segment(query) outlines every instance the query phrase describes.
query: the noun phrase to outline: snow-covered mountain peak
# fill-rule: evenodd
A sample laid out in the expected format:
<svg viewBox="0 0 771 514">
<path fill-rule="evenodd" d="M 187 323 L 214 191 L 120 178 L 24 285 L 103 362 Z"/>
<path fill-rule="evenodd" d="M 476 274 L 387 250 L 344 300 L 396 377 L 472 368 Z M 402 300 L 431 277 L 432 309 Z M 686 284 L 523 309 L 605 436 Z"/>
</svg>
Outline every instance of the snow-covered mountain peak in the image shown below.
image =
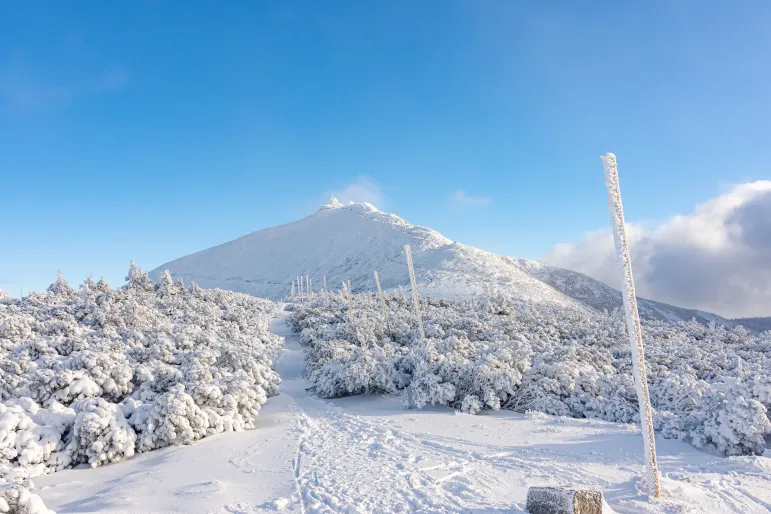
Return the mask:
<svg viewBox="0 0 771 514">
<path fill-rule="evenodd" d="M 495 290 L 526 301 L 564 305 L 580 309 L 614 310 L 622 304 L 620 292 L 585 275 L 528 260 L 501 256 L 455 242 L 432 229 L 411 224 L 397 215 L 383 212 L 368 202 L 343 204 L 334 197 L 313 214 L 295 222 L 254 232 L 232 241 L 171 261 L 153 270 L 150 275 L 156 280 L 165 269 L 187 281 L 193 280 L 203 287 L 219 287 L 276 300 L 288 296 L 294 279 L 308 275 L 312 280 L 314 292 L 322 290 L 325 275 L 329 290 L 338 290 L 344 281 L 350 280 L 355 291 L 374 290 L 373 272 L 378 271 L 384 289 L 409 285 L 409 279 L 403 250 L 405 243 L 411 246 L 418 280 L 422 293 L 437 296 L 463 296 Z M 717 316 L 639 299 L 641 316 L 669 320 L 723 320 Z"/>
<path fill-rule="evenodd" d="M 331 196 L 330 201 L 327 203 L 320 206 L 319 210 L 334 209 L 343 207 L 343 205 L 335 196 Z"/>
<path fill-rule="evenodd" d="M 381 212 L 379 209 L 369 202 L 354 202 L 352 201 L 347 204 L 344 204 L 338 200 L 335 196 L 332 196 L 329 202 L 320 206 L 319 211 L 337 209 L 347 209 L 355 211 L 368 212 Z"/>
</svg>

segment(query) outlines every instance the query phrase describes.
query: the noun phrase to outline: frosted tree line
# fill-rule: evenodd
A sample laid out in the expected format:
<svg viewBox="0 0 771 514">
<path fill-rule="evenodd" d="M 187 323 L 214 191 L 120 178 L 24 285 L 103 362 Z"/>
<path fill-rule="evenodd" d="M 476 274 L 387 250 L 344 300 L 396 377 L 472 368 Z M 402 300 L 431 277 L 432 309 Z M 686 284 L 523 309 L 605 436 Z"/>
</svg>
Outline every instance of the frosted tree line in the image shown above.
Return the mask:
<svg viewBox="0 0 771 514">
<path fill-rule="evenodd" d="M 114 289 L 103 281 L 88 279 L 76 290 L 60 275 L 44 294 L 31 293 L 23 299 L 0 298 L 0 513 L 6 504 L 29 498 L 28 478 L 83 464 L 94 467 L 168 445 L 187 444 L 215 433 L 252 429 L 261 406 L 278 391 L 280 379 L 272 369 L 272 360 L 283 344 L 283 339 L 269 332 L 270 319 L 280 311 L 278 304 L 239 293 L 220 290 L 203 290 L 192 282 L 188 287 L 165 272 L 157 285 L 132 262 L 125 286 Z"/>
<path fill-rule="evenodd" d="M 587 417 L 642 425 L 646 451 L 647 483 L 654 498 L 659 490 L 652 431 L 722 455 L 763 454 L 767 437 L 771 437 L 771 360 L 767 357 L 771 332 L 752 333 L 740 327 L 730 329 L 714 324 L 707 326 L 694 322 L 673 324 L 652 320 L 642 323 L 637 314 L 628 248 L 625 242 L 617 174 L 609 179 L 609 203 L 624 283 L 625 312 L 601 313 L 516 300 L 492 291 L 471 300 L 419 299 L 409 247 L 404 248 L 411 281 L 410 300 L 403 291 L 383 293 L 377 272 L 373 273 L 377 293 L 353 293 L 344 280 L 339 293 L 290 298 L 290 323 L 306 347 L 307 374 L 317 395 L 326 398 L 373 393 L 400 394 L 407 408 L 420 408 L 426 405 L 446 405 L 471 414 L 487 409 L 509 409 L 522 412 L 536 411 L 558 416 Z"/>
<path fill-rule="evenodd" d="M 473 414 L 486 409 L 543 412 L 551 415 L 598 419 L 627 423 L 640 423 L 640 412 L 625 318 L 622 312 L 602 313 L 517 301 L 495 292 L 472 299 L 451 300 L 427 298 L 421 300 L 425 338 L 420 337 L 411 297 L 401 291 L 383 293 L 387 311 L 376 293 L 319 295 L 312 301 L 289 303 L 289 322 L 306 347 L 307 374 L 317 395 L 329 398 L 360 394 L 397 394 L 408 409 L 440 404 Z M 768 414 L 771 402 L 771 333 L 753 334 L 740 327 L 731 329 L 694 322 L 674 324 L 657 321 L 643 321 L 647 363 L 646 374 L 655 429 L 664 437 L 687 441 L 699 448 L 723 455 L 763 454 L 771 428 Z"/>
</svg>

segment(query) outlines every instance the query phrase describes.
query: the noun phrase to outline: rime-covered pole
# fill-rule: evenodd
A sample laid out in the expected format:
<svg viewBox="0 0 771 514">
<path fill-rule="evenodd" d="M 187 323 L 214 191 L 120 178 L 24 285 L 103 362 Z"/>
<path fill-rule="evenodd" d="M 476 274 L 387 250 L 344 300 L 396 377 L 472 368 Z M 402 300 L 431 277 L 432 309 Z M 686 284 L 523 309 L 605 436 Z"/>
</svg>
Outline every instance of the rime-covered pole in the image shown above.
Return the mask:
<svg viewBox="0 0 771 514">
<path fill-rule="evenodd" d="M 312 278 L 309 278 L 308 280 L 309 298 L 312 299 L 313 297 L 313 287 Z"/>
<path fill-rule="evenodd" d="M 305 275 L 305 283 L 307 295 L 310 297 L 310 284 L 309 275 Z"/>
<path fill-rule="evenodd" d="M 622 292 L 628 333 L 632 349 L 632 361 L 639 407 L 645 454 L 645 460 L 649 495 L 654 498 L 660 498 L 660 477 L 658 472 L 654 438 L 653 419 L 647 380 L 643 338 L 637 305 L 630 255 L 626 233 L 620 191 L 616 158 L 613 153 L 608 153 L 601 157 L 604 167 L 606 188 L 608 192 L 608 201 L 616 251 L 622 274 Z"/>
<path fill-rule="evenodd" d="M 419 331 L 421 339 L 425 338 L 420 307 L 420 302 L 411 253 L 411 249 L 409 245 L 405 245 L 404 249 L 408 266 L 411 283 L 412 292 L 412 296 L 419 328 Z"/>
<path fill-rule="evenodd" d="M 387 326 L 389 334 L 389 337 L 392 337 L 390 326 L 390 315 L 385 298 L 383 294 L 380 282 L 378 272 L 374 270 L 374 277 L 376 284 L 378 295 L 381 301 L 385 317 L 386 317 Z"/>
<path fill-rule="evenodd" d="M 323 285 L 325 295 L 327 293 L 328 293 L 326 277 L 326 275 L 323 275 Z"/>
<path fill-rule="evenodd" d="M 350 295 L 352 293 L 351 282 L 350 278 L 349 280 L 348 278 L 347 285 L 347 289 Z"/>
<path fill-rule="evenodd" d="M 291 286 L 291 297 L 294 297 L 295 295 L 295 283 L 293 279 Z"/>
</svg>

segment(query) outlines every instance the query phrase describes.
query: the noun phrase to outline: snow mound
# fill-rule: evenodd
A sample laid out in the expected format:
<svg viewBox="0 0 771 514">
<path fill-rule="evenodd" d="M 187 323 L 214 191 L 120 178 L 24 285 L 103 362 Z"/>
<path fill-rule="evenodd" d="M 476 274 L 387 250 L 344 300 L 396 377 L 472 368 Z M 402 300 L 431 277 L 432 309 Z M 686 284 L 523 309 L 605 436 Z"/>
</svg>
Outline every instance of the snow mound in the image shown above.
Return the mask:
<svg viewBox="0 0 771 514">
<path fill-rule="evenodd" d="M 272 369 L 271 359 L 278 351 L 284 340 L 269 333 L 270 318 L 279 310 L 275 304 L 242 294 L 218 290 L 204 290 L 193 283 L 188 288 L 165 273 L 158 284 L 153 284 L 146 273 L 132 264 L 125 287 L 113 290 L 105 282 L 88 280 L 76 291 L 60 276 L 45 294 L 31 294 L 22 300 L 0 299 L 0 482 L 19 476 L 36 476 L 83 464 L 95 467 L 168 445 L 187 444 L 218 432 L 252 429 L 261 405 L 278 392 L 279 377 Z"/>
</svg>

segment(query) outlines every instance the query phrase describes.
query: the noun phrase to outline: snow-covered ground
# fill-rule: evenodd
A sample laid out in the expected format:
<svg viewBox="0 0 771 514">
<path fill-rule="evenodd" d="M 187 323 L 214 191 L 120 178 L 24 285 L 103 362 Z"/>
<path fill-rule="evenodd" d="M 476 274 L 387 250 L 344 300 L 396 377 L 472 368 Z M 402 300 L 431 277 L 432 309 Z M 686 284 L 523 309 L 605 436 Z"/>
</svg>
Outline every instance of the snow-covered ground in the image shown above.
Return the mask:
<svg viewBox="0 0 771 514">
<path fill-rule="evenodd" d="M 307 393 L 308 384 L 302 377 L 304 353 L 282 317 L 272 324 L 273 332 L 286 337 L 286 345 L 275 367 L 282 378 L 281 393 L 264 405 L 252 431 L 215 435 L 190 446 L 169 447 L 95 469 L 73 469 L 35 478 L 36 491 L 56 512 L 126 512 L 245 513 L 281 510 L 295 512 L 523 512 L 527 487 L 552 484 L 602 489 L 610 509 L 617 512 L 649 512 L 750 513 L 771 511 L 771 457 L 715 457 L 680 441 L 656 439 L 665 496 L 660 502 L 649 503 L 638 480 L 642 473 L 642 441 L 638 427 L 597 421 L 490 411 L 477 415 L 458 414 L 447 408 L 406 409 L 394 397 L 360 396 L 324 401 Z"/>
</svg>

